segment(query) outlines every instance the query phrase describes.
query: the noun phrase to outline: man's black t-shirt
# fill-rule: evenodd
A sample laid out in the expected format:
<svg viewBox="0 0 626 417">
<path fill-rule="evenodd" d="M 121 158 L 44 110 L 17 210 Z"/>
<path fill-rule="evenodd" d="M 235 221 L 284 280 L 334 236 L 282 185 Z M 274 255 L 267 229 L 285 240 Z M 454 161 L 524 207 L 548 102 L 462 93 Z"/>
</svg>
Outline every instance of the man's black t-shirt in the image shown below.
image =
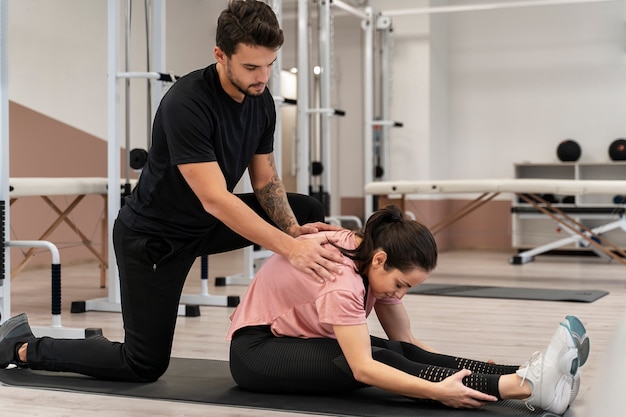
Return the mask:
<svg viewBox="0 0 626 417">
<path fill-rule="evenodd" d="M 268 89 L 259 97 L 246 97 L 242 103 L 237 103 L 221 87 L 215 63 L 207 68 L 195 71 L 177 80 L 163 98 L 155 116 L 151 149 L 137 185 L 120 211 L 119 219 L 131 229 L 157 235 L 179 238 L 205 235 L 217 220 L 205 211 L 200 202 L 186 182 L 176 166 L 180 164 L 217 161 L 225 177 L 228 190 L 232 192 L 254 155 L 273 152 L 273 140 L 276 118 L 274 101 Z"/>
</svg>

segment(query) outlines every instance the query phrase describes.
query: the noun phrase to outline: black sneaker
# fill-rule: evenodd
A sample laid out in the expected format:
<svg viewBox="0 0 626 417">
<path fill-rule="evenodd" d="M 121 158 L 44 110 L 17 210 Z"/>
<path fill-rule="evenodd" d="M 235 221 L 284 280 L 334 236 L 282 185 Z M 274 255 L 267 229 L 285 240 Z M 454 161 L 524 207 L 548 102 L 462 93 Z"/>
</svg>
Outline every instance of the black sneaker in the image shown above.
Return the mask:
<svg viewBox="0 0 626 417">
<path fill-rule="evenodd" d="M 16 354 L 16 345 L 29 342 L 35 339 L 35 337 L 29 325 L 26 313 L 22 313 L 9 319 L 0 326 L 0 368 L 6 368 L 9 364 L 25 365 L 19 361 Z"/>
</svg>

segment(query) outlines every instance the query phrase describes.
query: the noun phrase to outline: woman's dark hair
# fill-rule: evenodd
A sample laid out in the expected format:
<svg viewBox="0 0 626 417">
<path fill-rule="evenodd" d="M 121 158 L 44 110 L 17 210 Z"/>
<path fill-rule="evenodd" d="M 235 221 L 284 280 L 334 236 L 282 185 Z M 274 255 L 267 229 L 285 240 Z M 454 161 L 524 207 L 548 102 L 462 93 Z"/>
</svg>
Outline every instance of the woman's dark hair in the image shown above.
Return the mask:
<svg viewBox="0 0 626 417">
<path fill-rule="evenodd" d="M 250 0 L 230 0 L 227 9 L 223 10 L 219 17 L 216 35 L 216 45 L 224 52 L 227 57 L 231 57 L 236 51 L 237 45 L 241 43 L 252 46 L 261 46 L 276 50 L 281 47 L 284 41 L 284 36 L 275 14 L 270 6 L 260 1 Z"/>
<path fill-rule="evenodd" d="M 388 205 L 371 215 L 362 231 L 356 232 L 362 240 L 358 247 L 351 250 L 343 248 L 338 249 L 345 255 L 356 262 L 360 275 L 364 276 L 367 269 L 371 263 L 375 251 L 380 249 L 386 252 L 387 258 L 385 265 L 386 269 L 397 269 L 402 272 L 407 272 L 415 268 L 419 268 L 426 272 L 430 272 L 436 267 L 438 252 L 435 240 L 429 229 L 417 221 L 405 219 L 401 209 L 395 205 Z"/>
</svg>

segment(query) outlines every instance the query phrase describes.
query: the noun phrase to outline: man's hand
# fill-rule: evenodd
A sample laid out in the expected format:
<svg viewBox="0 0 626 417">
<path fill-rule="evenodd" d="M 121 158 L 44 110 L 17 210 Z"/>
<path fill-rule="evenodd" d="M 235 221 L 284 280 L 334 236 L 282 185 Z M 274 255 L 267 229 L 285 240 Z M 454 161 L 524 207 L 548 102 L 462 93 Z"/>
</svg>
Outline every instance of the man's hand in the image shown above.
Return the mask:
<svg viewBox="0 0 626 417">
<path fill-rule="evenodd" d="M 343 274 L 343 266 L 349 264 L 337 248 L 327 244 L 336 241 L 332 237 L 322 236 L 313 238 L 296 240 L 294 247 L 288 257 L 291 265 L 323 283 L 326 280 L 334 281 L 337 275 Z"/>
<path fill-rule="evenodd" d="M 462 379 L 471 374 L 471 370 L 463 369 L 440 382 L 441 390 L 441 394 L 437 400 L 445 405 L 456 408 L 477 408 L 482 406 L 489 402 L 497 401 L 496 397 L 486 394 L 463 385 Z"/>
<path fill-rule="evenodd" d="M 322 231 L 336 231 L 343 230 L 343 228 L 339 226 L 331 225 L 321 222 L 316 222 L 314 223 L 310 223 L 303 225 L 297 225 L 290 228 L 288 232 L 291 236 L 296 237 L 306 234 L 316 233 Z"/>
</svg>

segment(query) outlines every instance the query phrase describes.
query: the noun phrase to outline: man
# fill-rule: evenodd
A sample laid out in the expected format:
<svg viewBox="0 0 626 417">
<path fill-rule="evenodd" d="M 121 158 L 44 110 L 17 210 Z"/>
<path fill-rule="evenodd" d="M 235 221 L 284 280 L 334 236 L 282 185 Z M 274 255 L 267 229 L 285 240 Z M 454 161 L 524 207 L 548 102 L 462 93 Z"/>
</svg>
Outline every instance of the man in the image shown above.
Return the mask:
<svg viewBox="0 0 626 417">
<path fill-rule="evenodd" d="M 333 279 L 341 270 L 343 259 L 337 252 L 322 246 L 327 240 L 323 238 L 296 240 L 298 235 L 336 229 L 323 223 L 324 213 L 321 204 L 308 196 L 287 194 L 277 173 L 272 152 L 276 116 L 273 98 L 266 87 L 277 52 L 283 42 L 283 33 L 271 8 L 261 1 L 231 0 L 219 17 L 214 55 L 216 63 L 179 79 L 165 95 L 155 116 L 152 146 L 137 186 L 120 211 L 114 227 L 113 238 L 120 275 L 120 291 L 125 334 L 125 343 L 111 342 L 103 338 L 77 340 L 34 338 L 24 314 L 11 318 L 0 327 L 0 368 L 12 363 L 37 369 L 75 372 L 99 378 L 129 381 L 156 381 L 166 370 L 169 363 L 180 295 L 188 273 L 197 256 L 233 250 L 254 243 L 287 257 L 292 265 L 317 280 Z M 254 193 L 238 196 L 232 193 L 247 167 Z"/>
</svg>

